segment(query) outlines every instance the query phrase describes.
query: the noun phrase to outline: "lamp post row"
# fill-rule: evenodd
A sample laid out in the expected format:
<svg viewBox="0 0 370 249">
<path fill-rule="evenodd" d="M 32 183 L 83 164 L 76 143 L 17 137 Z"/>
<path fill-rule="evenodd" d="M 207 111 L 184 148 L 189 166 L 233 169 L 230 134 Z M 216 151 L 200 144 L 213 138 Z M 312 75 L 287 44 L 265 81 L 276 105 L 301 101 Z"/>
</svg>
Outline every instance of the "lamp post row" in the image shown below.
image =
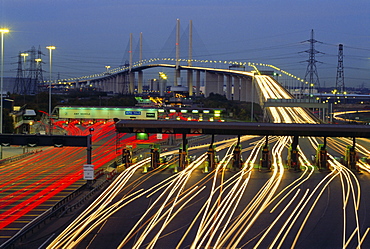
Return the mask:
<svg viewBox="0 0 370 249">
<path fill-rule="evenodd" d="M 0 134 L 4 133 L 3 132 L 3 96 L 4 74 L 4 34 L 9 33 L 9 29 L 1 28 L 0 27 L 1 39 L 1 45 L 0 66 Z M 56 47 L 54 46 L 48 46 L 46 47 L 49 51 L 49 71 L 50 69 L 49 76 L 49 128 L 49 132 L 51 135 L 51 129 L 52 125 L 51 120 L 51 106 L 52 106 L 51 102 L 52 94 L 51 96 L 52 78 L 52 50 L 56 49 Z M 29 55 L 25 53 L 20 54 L 25 58 L 25 57 Z M 1 157 L 1 152 L 0 154 L 0 159 Z"/>
<path fill-rule="evenodd" d="M 48 118 L 49 126 L 49 133 L 51 136 L 52 132 L 52 116 L 51 118 L 52 110 L 52 74 L 52 51 L 56 49 L 56 47 L 54 46 L 48 46 L 46 47 L 49 51 L 49 111 L 48 109 L 49 115 L 49 120 Z"/>
<path fill-rule="evenodd" d="M 1 37 L 1 57 L 0 76 L 0 134 L 4 133 L 3 132 L 3 87 L 4 69 L 4 35 L 5 33 L 9 33 L 9 29 L 2 28 L 0 29 Z"/>
</svg>

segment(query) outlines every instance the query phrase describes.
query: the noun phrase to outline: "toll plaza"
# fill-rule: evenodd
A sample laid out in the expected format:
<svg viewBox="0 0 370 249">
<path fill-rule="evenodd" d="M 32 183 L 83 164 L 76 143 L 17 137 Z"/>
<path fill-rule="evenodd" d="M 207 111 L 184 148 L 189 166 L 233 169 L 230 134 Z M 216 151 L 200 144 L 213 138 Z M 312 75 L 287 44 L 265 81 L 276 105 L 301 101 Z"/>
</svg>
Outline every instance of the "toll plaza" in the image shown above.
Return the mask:
<svg viewBox="0 0 370 249">
<path fill-rule="evenodd" d="M 370 138 L 370 127 L 366 125 L 351 125 L 329 124 L 293 124 L 271 123 L 254 123 L 232 122 L 207 122 L 185 121 L 161 121 L 125 120 L 119 120 L 116 124 L 116 131 L 120 133 L 134 133 L 139 130 L 146 133 L 159 133 L 182 134 L 183 138 L 183 143 L 179 150 L 179 160 L 180 158 L 179 168 L 181 169 L 187 166 L 187 141 L 186 134 L 231 135 L 235 135 L 239 136 L 244 135 L 277 136 L 292 136 L 293 140 L 288 152 L 288 166 L 294 170 L 300 170 L 298 145 L 300 136 L 319 137 L 324 137 L 324 146 L 317 147 L 316 164 L 319 169 L 323 169 L 327 168 L 326 137 L 343 137 L 343 135 L 353 138 L 353 145 L 347 147 L 345 154 L 345 164 L 353 170 L 356 170 L 356 162 L 355 137 Z M 270 165 L 270 154 L 268 144 L 268 140 L 266 137 L 266 143 L 262 150 L 261 161 L 261 167 L 269 169 Z M 215 159 L 214 154 L 213 142 L 212 141 L 208 151 L 208 167 L 207 171 L 211 170 L 214 166 Z M 240 167 L 240 162 L 238 156 L 240 150 L 239 143 L 234 149 L 234 167 Z"/>
</svg>

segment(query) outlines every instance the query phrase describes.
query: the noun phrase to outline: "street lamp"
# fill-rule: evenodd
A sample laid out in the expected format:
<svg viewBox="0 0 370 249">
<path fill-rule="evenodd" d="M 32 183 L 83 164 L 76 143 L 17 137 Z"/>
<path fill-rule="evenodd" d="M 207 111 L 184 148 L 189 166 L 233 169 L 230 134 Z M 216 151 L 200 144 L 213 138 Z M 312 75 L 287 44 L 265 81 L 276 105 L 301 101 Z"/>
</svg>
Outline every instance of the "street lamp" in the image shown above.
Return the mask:
<svg viewBox="0 0 370 249">
<path fill-rule="evenodd" d="M 4 133 L 3 132 L 3 87 L 4 61 L 4 35 L 5 33 L 9 33 L 9 29 L 2 28 L 0 29 L 1 37 L 1 61 L 0 80 L 0 120 L 0 134 Z M 1 159 L 2 157 L 2 155 L 0 155 Z"/>
<path fill-rule="evenodd" d="M 25 72 L 26 68 L 26 57 L 30 55 L 27 53 L 22 53 L 19 55 L 23 56 L 23 66 L 24 74 L 21 76 L 25 78 L 26 76 L 26 70 Z M 26 93 L 25 91 L 24 94 L 24 98 L 26 94 Z"/>
<path fill-rule="evenodd" d="M 54 50 L 57 48 L 54 46 L 49 46 L 45 47 L 49 50 L 49 134 L 51 135 L 52 122 L 51 117 L 51 111 L 52 101 L 51 103 L 52 96 L 51 92 L 52 82 L 52 50 Z"/>
<path fill-rule="evenodd" d="M 22 53 L 19 55 L 23 56 L 23 61 L 25 67 L 26 61 L 26 57 L 30 55 L 27 53 Z"/>
<path fill-rule="evenodd" d="M 111 66 L 107 65 L 109 66 L 105 66 L 106 70 L 106 73 L 104 74 L 108 75 L 110 74 L 109 71 L 109 70 Z"/>
</svg>

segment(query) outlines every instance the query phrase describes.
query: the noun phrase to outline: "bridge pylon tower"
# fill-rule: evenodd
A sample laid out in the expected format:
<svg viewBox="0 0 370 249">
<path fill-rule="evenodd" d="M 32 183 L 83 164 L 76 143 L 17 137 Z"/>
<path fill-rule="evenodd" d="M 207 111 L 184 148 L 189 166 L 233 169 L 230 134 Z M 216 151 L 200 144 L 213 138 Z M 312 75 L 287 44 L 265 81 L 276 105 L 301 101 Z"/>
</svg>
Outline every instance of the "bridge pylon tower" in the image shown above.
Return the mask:
<svg viewBox="0 0 370 249">
<path fill-rule="evenodd" d="M 176 50 L 176 61 L 175 74 L 174 85 L 177 86 L 178 86 L 179 82 L 178 81 L 180 78 L 180 68 L 179 70 L 180 64 L 180 19 L 177 19 L 176 32 L 176 44 L 175 42 Z"/>
</svg>

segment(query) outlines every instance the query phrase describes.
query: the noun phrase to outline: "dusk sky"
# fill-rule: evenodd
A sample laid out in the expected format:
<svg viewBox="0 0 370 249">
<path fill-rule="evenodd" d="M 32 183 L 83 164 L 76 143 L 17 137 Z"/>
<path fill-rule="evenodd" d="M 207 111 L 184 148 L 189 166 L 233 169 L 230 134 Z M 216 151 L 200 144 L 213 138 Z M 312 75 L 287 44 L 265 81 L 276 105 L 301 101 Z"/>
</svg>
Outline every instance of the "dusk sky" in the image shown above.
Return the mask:
<svg viewBox="0 0 370 249">
<path fill-rule="evenodd" d="M 309 49 L 309 44 L 303 41 L 310 39 L 310 31 L 314 30 L 316 40 L 320 41 L 315 48 L 323 54 L 317 54 L 316 60 L 323 62 L 317 64 L 321 86 L 334 86 L 337 69 L 338 44 L 344 44 L 344 65 L 345 85 L 357 87 L 362 84 L 366 87 L 370 87 L 370 0 L 364 0 L 294 0 L 269 0 L 265 1 L 253 0 L 188 0 L 184 1 L 170 0 L 137 0 L 133 1 L 117 0 L 0 0 L 0 26 L 11 29 L 11 33 L 5 35 L 5 77 L 15 77 L 17 72 L 17 56 L 19 52 L 29 50 L 32 46 L 41 47 L 44 54 L 43 60 L 44 78 L 48 75 L 48 57 L 47 44 L 58 47 L 53 53 L 53 72 L 63 79 L 103 72 L 106 65 L 117 67 L 127 60 L 127 51 L 130 33 L 134 33 L 135 47 L 141 31 L 144 39 L 144 59 L 162 56 L 174 55 L 175 38 L 174 33 L 177 17 L 181 22 L 181 29 L 185 33 L 189 24 L 189 20 L 193 20 L 194 38 L 193 44 L 194 50 L 193 55 L 194 59 L 233 60 L 248 62 L 261 62 L 275 65 L 300 77 L 304 77 L 307 66 L 308 53 L 302 52 Z M 188 49 L 181 47 L 185 57 Z"/>
</svg>

